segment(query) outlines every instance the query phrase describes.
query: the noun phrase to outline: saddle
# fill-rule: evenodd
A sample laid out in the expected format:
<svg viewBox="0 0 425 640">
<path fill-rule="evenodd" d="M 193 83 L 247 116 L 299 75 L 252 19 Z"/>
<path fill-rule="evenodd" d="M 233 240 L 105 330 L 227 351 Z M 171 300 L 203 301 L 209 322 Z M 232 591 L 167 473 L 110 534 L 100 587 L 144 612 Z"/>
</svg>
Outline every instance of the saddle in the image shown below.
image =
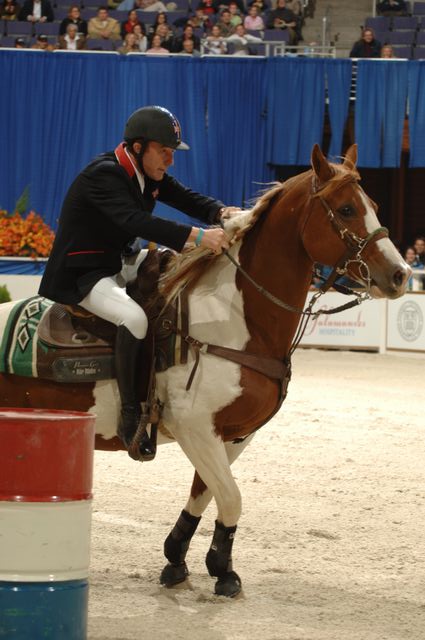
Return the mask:
<svg viewBox="0 0 425 640">
<path fill-rule="evenodd" d="M 43 315 L 38 326 L 37 370 L 38 376 L 61 382 L 86 382 L 114 378 L 114 345 L 117 326 L 94 315 L 77 305 L 73 306 L 54 303 Z M 172 254 L 170 250 L 156 249 L 150 251 L 140 267 L 137 280 L 127 285 L 127 292 L 144 310 L 148 318 L 149 338 L 154 343 L 155 371 L 163 371 L 174 363 L 174 350 L 175 336 L 170 327 L 175 325 L 177 310 L 176 305 L 169 305 L 166 309 L 164 300 L 160 295 L 158 289 L 158 281 Z M 151 363 L 146 363 L 147 368 Z"/>
</svg>

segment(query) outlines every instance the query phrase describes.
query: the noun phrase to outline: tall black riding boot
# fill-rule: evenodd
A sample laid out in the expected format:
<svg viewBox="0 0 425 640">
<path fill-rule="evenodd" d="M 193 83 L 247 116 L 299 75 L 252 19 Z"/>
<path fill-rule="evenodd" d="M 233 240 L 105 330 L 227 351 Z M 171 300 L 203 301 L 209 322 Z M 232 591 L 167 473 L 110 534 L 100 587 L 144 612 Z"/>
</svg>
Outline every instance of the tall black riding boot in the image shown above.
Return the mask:
<svg viewBox="0 0 425 640">
<path fill-rule="evenodd" d="M 116 376 L 121 402 L 121 418 L 118 429 L 118 435 L 128 449 L 141 421 L 141 411 L 140 392 L 138 385 L 142 363 L 143 348 L 144 340 L 139 340 L 124 326 L 118 326 L 115 344 L 115 362 Z M 152 446 L 148 435 L 145 431 L 139 446 L 140 458 L 151 459 L 155 454 L 152 450 Z"/>
</svg>

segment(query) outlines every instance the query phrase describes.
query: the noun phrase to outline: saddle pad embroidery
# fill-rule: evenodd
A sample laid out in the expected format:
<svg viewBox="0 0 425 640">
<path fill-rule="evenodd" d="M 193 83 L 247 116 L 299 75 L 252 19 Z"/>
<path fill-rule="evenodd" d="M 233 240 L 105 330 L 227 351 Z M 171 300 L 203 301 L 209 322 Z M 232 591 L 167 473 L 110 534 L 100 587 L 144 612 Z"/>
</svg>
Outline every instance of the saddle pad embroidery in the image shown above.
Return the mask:
<svg viewBox="0 0 425 640">
<path fill-rule="evenodd" d="M 53 304 L 53 302 L 39 296 L 35 296 L 17 304 L 10 313 L 0 348 L 0 372 L 30 377 L 37 377 L 37 328 L 42 317 Z"/>
</svg>

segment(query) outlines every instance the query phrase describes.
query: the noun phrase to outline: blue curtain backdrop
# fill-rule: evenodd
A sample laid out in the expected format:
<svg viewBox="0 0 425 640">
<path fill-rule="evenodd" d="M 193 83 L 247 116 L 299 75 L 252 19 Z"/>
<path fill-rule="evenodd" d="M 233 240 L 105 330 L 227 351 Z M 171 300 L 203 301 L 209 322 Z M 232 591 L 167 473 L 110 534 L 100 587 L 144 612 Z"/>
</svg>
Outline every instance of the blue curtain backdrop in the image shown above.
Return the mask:
<svg viewBox="0 0 425 640">
<path fill-rule="evenodd" d="M 409 127 L 410 149 L 410 167 L 425 167 L 425 61 L 415 61 L 410 63 L 409 68 L 409 87 L 408 91 L 409 103 Z"/>
<path fill-rule="evenodd" d="M 53 53 L 2 50 L 0 54 L 0 119 L 2 123 L 0 165 L 0 206 L 11 210 L 25 187 L 29 184 L 31 207 L 38 212 L 54 227 L 66 191 L 75 176 L 96 153 L 112 149 L 120 142 L 126 119 L 133 110 L 144 104 L 161 104 L 174 111 L 181 121 L 184 139 L 192 146 L 190 152 L 176 152 L 173 175 L 197 190 L 214 195 L 229 204 L 242 205 L 255 195 L 262 183 L 271 179 L 270 164 L 309 165 L 312 144 L 322 142 L 325 101 L 325 86 L 327 82 L 332 133 L 331 153 L 339 156 L 350 88 L 349 75 L 351 61 L 298 58 L 207 58 L 123 56 L 103 54 Z M 359 61 L 355 124 L 361 167 L 398 166 L 408 79 L 410 106 L 411 166 L 425 166 L 425 87 L 423 62 Z M 181 214 L 173 211 L 167 214 L 181 219 Z"/>
<path fill-rule="evenodd" d="M 269 58 L 266 71 L 267 117 L 267 161 L 276 165 L 306 165 L 310 163 L 311 150 L 315 143 L 322 143 L 325 102 L 325 78 L 324 74 L 325 66 L 324 59 L 290 58 Z"/>
<path fill-rule="evenodd" d="M 400 167 L 403 127 L 406 110 L 408 69 L 408 61 L 406 61 L 358 60 L 355 114 L 355 135 L 359 148 L 359 167 Z"/>
<path fill-rule="evenodd" d="M 342 153 L 343 134 L 347 119 L 349 110 L 350 93 L 352 80 L 352 63 L 351 59 L 333 59 L 325 61 L 326 84 L 328 95 L 328 109 L 331 128 L 331 140 L 328 154 L 331 160 L 337 162 L 339 161 Z"/>
</svg>

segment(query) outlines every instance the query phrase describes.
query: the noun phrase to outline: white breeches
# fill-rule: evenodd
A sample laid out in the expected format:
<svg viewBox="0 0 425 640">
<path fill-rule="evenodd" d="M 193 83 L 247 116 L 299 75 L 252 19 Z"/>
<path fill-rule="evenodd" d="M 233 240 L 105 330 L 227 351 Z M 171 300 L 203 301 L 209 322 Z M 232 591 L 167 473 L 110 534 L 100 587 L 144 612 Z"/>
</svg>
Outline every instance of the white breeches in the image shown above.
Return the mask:
<svg viewBox="0 0 425 640">
<path fill-rule="evenodd" d="M 134 256 L 123 258 L 123 266 L 120 272 L 113 276 L 102 278 L 97 282 L 86 297 L 78 304 L 82 307 L 100 317 L 118 326 L 123 325 L 138 339 L 142 339 L 146 336 L 148 321 L 143 309 L 126 293 L 126 284 L 136 277 L 138 267 L 146 257 L 148 250 L 143 250 Z"/>
</svg>

